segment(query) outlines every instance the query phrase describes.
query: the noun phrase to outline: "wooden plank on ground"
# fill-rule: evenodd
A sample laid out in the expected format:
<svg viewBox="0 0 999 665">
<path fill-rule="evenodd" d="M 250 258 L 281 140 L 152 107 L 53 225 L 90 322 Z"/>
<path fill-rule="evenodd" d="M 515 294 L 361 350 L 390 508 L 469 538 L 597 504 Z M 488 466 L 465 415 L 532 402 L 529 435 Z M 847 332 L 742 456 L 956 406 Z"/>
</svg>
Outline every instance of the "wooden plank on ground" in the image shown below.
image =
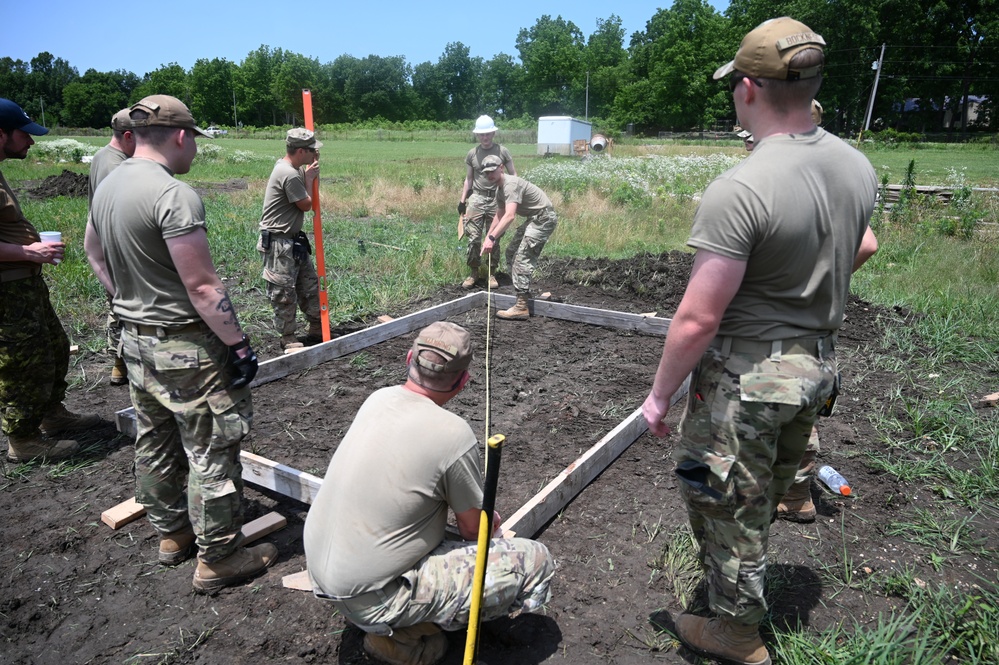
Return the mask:
<svg viewBox="0 0 999 665">
<path fill-rule="evenodd" d="M 282 587 L 304 591 L 313 591 L 312 583 L 307 570 L 287 575 L 282 578 Z"/>
<path fill-rule="evenodd" d="M 561 511 L 581 491 L 605 469 L 648 428 L 640 407 L 626 419 L 565 469 L 543 489 L 503 523 L 502 527 L 503 532 L 531 538 L 551 519 Z M 669 402 L 671 407 L 685 397 L 689 388 L 689 376 Z"/>
<path fill-rule="evenodd" d="M 241 451 L 240 458 L 243 468 L 242 478 L 246 481 L 311 505 L 315 499 L 323 480 L 316 476 L 273 461 L 246 451 Z"/>
<path fill-rule="evenodd" d="M 244 524 L 241 531 L 244 544 L 249 544 L 274 532 L 286 526 L 288 521 L 284 516 L 276 512 L 270 512 L 248 523 Z"/>
<path fill-rule="evenodd" d="M 670 319 L 649 316 L 560 303 L 543 301 L 535 299 L 529 302 L 529 308 L 533 314 L 542 316 L 624 330 L 629 330 L 665 336 L 669 326 Z M 493 293 L 493 297 L 496 309 L 504 309 L 516 303 L 516 297 Z"/>
<path fill-rule="evenodd" d="M 133 497 L 105 511 L 101 514 L 101 520 L 113 529 L 117 529 L 145 515 L 146 509 Z"/>
</svg>

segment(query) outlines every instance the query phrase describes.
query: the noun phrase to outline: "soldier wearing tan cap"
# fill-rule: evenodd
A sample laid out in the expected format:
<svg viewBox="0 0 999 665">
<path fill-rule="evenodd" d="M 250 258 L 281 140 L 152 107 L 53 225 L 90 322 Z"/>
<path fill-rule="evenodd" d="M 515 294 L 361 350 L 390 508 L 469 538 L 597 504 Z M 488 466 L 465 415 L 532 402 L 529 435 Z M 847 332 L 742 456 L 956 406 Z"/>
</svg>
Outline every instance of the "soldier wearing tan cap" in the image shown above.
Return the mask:
<svg viewBox="0 0 999 665">
<path fill-rule="evenodd" d="M 117 112 L 111 119 L 112 136 L 110 142 L 95 154 L 90 163 L 88 208 L 92 203 L 94 194 L 98 186 L 108 174 L 136 152 L 129 107 Z M 106 325 L 107 349 L 114 359 L 114 363 L 110 377 L 110 385 L 128 385 L 125 362 L 118 354 L 121 324 L 113 312 L 109 312 Z"/>
<path fill-rule="evenodd" d="M 752 156 L 716 178 L 707 188 L 696 212 L 688 244 L 697 249 L 690 279 L 667 336 L 654 384 L 642 408 L 651 432 L 662 437 L 670 432 L 663 422 L 671 397 L 694 371 L 674 457 L 677 475 L 706 578 L 712 619 L 685 613 L 676 618 L 676 635 L 695 652 L 742 665 L 768 665 L 772 662 L 758 630 L 768 608 L 764 595 L 768 532 L 779 501 L 791 485 L 820 408 L 832 394 L 837 379 L 836 334 L 842 322 L 852 272 L 877 249 L 869 224 L 878 188 L 873 168 L 862 154 L 814 124 L 810 105 L 819 90 L 824 59 L 822 37 L 800 22 L 784 17 L 765 22 L 745 36 L 733 61 L 719 68 L 713 76 L 728 82 L 740 123 L 756 139 Z"/>
<path fill-rule="evenodd" d="M 303 228 L 306 213 L 313 209 L 312 188 L 319 175 L 319 150 L 323 144 L 316 139 L 313 132 L 304 128 L 293 128 L 286 133 L 286 153 L 275 165 L 266 187 L 260 224 L 260 238 L 257 248 L 263 258 L 263 278 L 267 284 L 267 293 L 274 312 L 274 325 L 281 337 L 280 341 L 283 349 L 301 348 L 305 345 L 296 338 L 296 317 L 299 308 L 308 320 L 307 344 L 315 344 L 322 341 L 321 317 L 318 276 L 311 255 L 311 246 Z"/>
<path fill-rule="evenodd" d="M 173 177 L 188 172 L 197 152 L 196 136 L 205 136 L 181 100 L 165 95 L 152 95 L 130 107 L 136 145 L 135 154 L 107 176 L 95 192 L 85 239 L 88 258 L 100 281 L 113 296 L 112 309 L 123 323 L 122 345 L 137 422 L 135 449 L 136 497 L 159 535 L 158 562 L 172 567 L 198 554 L 192 586 L 199 591 L 210 591 L 242 582 L 260 573 L 276 560 L 277 548 L 269 543 L 243 548 L 242 474 L 239 462 L 240 444 L 250 429 L 253 410 L 249 385 L 257 372 L 257 359 L 243 331 L 226 289 L 213 264 L 207 236 L 205 206 L 195 189 Z"/>
</svg>

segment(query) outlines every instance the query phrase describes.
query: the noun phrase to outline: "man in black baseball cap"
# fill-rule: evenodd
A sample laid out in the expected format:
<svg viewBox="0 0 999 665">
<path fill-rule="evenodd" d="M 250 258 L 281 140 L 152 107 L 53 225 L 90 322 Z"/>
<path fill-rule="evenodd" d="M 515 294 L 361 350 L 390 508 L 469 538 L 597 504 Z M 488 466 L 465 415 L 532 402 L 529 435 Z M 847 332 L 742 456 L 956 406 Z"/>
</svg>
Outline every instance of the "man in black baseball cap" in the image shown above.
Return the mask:
<svg viewBox="0 0 999 665">
<path fill-rule="evenodd" d="M 63 242 L 42 242 L 36 229 L 25 217 L 13 192 L 0 171 L 0 302 L 4 302 L 6 315 L 0 319 L 0 336 L 4 341 L 0 354 L 0 424 L 8 439 L 7 459 L 16 463 L 38 459 L 58 460 L 76 453 L 80 447 L 75 440 L 57 438 L 62 432 L 88 429 L 102 422 L 97 415 L 80 415 L 69 412 L 62 403 L 68 386 L 65 379 L 69 364 L 69 340 L 51 304 L 47 286 L 42 275 L 42 264 L 57 264 L 63 258 L 65 247 Z M 0 98 L 0 163 L 7 159 L 24 159 L 34 142 L 32 136 L 45 135 L 49 130 L 33 122 L 19 105 L 7 99 Z"/>
</svg>

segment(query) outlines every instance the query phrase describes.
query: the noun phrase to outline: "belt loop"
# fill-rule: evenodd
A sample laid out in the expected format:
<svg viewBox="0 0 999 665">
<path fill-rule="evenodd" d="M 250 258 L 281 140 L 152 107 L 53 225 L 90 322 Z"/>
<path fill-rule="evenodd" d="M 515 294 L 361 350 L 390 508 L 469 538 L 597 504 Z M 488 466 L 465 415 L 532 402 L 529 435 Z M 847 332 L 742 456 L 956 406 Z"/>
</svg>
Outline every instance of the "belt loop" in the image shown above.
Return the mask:
<svg viewBox="0 0 999 665">
<path fill-rule="evenodd" d="M 161 339 L 165 339 L 167 337 L 167 333 L 166 329 L 161 326 L 156 326 L 156 334 L 157 338 Z"/>
<path fill-rule="evenodd" d="M 723 357 L 728 358 L 731 354 L 732 344 L 733 340 L 731 336 L 723 336 L 722 339 L 721 349 L 721 353 Z"/>
<path fill-rule="evenodd" d="M 770 359 L 772 362 L 779 363 L 781 360 L 782 348 L 782 340 L 773 340 L 771 347 Z"/>
</svg>

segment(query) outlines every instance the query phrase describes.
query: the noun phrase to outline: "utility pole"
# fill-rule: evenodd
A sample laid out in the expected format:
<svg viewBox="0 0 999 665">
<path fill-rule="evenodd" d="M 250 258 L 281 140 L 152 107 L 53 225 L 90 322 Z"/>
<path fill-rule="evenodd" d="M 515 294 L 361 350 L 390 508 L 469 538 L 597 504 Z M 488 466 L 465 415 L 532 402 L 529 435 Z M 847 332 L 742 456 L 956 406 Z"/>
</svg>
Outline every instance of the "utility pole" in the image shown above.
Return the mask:
<svg viewBox="0 0 999 665">
<path fill-rule="evenodd" d="M 45 124 L 45 119 L 44 102 L 44 98 L 40 96 L 41 114 L 42 125 L 44 128 Z"/>
<path fill-rule="evenodd" d="M 587 71 L 586 76 L 586 82 L 585 105 L 585 118 L 588 122 L 588 99 L 589 77 L 589 71 Z"/>
<path fill-rule="evenodd" d="M 864 132 L 868 130 L 872 113 L 876 93 L 880 75 L 882 69 L 884 52 L 887 45 L 882 44 L 880 55 L 875 64 L 876 70 L 876 74 L 866 113 L 864 125 L 858 140 L 858 145 L 862 137 Z"/>
<path fill-rule="evenodd" d="M 234 130 L 238 128 L 237 116 L 236 97 L 234 87 L 232 92 L 233 96 L 233 106 L 234 122 L 233 124 Z"/>
</svg>

